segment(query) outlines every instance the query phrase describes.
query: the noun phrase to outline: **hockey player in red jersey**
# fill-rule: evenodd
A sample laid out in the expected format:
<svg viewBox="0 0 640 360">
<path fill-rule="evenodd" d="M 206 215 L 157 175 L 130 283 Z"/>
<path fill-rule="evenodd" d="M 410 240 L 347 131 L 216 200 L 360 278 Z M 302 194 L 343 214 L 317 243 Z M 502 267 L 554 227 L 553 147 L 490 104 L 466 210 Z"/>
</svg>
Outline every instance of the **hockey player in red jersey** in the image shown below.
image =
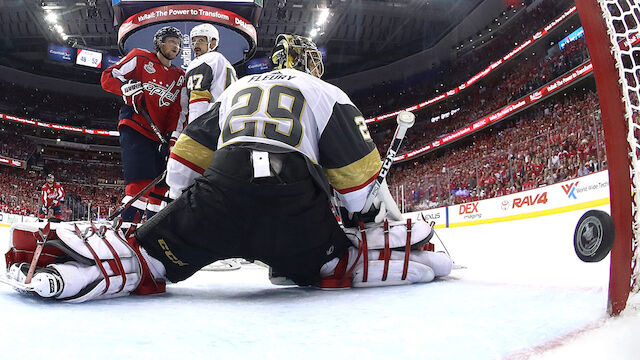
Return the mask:
<svg viewBox="0 0 640 360">
<path fill-rule="evenodd" d="M 62 219 L 61 202 L 64 202 L 65 192 L 61 184 L 55 181 L 55 178 L 53 174 L 49 174 L 46 179 L 46 183 L 42 186 L 40 198 L 42 205 L 39 211 L 39 217 L 43 219 L 48 216 L 49 209 L 53 210 L 53 216 L 58 219 Z"/>
<path fill-rule="evenodd" d="M 12 249 L 6 255 L 10 278 L 16 288 L 59 300 L 77 302 L 123 295 L 165 292 L 165 281 L 181 282 L 214 260 L 239 257 L 260 260 L 301 286 L 311 285 L 323 288 L 339 288 L 398 285 L 427 282 L 450 273 L 453 261 L 445 254 L 421 250 L 434 233 L 425 221 L 404 221 L 384 181 L 378 192 L 371 192 L 383 164 L 360 112 L 342 90 L 319 79 L 324 70 L 319 50 L 310 39 L 288 34 L 278 36 L 272 59 L 276 71 L 244 77 L 225 90 L 212 108 L 187 126 L 170 153 L 167 181 L 175 200 L 134 231 L 108 225 L 80 224 L 56 224 L 55 230 L 23 227 L 14 229 Z M 339 198 L 351 217 L 356 213 L 371 221 L 356 228 L 340 228 L 329 206 L 329 185 L 337 190 Z M 39 262 L 32 281 L 27 285 L 32 254 L 37 252 L 33 235 L 43 239 L 45 251 Z M 364 208 L 371 193 L 374 200 L 371 208 Z"/>
<path fill-rule="evenodd" d="M 170 64 L 180 51 L 182 40 L 182 35 L 179 30 L 173 27 L 164 27 L 156 32 L 153 40 L 155 53 L 142 49 L 134 49 L 124 58 L 104 71 L 101 78 L 102 86 L 105 90 L 122 96 L 124 101 L 120 111 L 119 124 L 122 163 L 126 188 L 123 203 L 127 202 L 155 178 L 165 170 L 169 147 L 160 147 L 159 135 L 172 145 L 179 134 L 176 130 L 177 124 L 183 123 L 187 112 L 182 106 L 181 101 L 186 103 L 185 74 L 183 70 Z M 145 211 L 148 219 L 160 209 L 161 197 L 167 190 L 166 184 L 162 183 L 150 190 L 148 198 L 144 197 L 138 200 L 121 215 L 125 221 L 132 221 L 137 213 Z M 161 134 L 156 133 L 142 111 L 146 111 Z"/>
</svg>

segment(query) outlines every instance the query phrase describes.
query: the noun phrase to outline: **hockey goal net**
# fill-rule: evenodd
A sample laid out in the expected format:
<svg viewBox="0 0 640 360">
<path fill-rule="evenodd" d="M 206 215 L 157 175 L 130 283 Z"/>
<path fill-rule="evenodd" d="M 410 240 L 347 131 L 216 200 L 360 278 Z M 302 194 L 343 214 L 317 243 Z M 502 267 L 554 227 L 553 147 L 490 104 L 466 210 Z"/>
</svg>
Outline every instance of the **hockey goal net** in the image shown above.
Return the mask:
<svg viewBox="0 0 640 360">
<path fill-rule="evenodd" d="M 640 255 L 638 244 L 640 237 L 640 168 L 638 161 L 640 146 L 638 139 L 640 135 L 640 4 L 635 0 L 575 0 L 577 5 L 594 69 L 605 134 L 610 184 L 611 214 L 615 222 L 616 236 L 611 258 L 608 309 L 610 314 L 617 315 L 626 307 L 630 294 L 637 293 L 640 287 L 639 277 L 640 269 L 638 262 Z"/>
</svg>

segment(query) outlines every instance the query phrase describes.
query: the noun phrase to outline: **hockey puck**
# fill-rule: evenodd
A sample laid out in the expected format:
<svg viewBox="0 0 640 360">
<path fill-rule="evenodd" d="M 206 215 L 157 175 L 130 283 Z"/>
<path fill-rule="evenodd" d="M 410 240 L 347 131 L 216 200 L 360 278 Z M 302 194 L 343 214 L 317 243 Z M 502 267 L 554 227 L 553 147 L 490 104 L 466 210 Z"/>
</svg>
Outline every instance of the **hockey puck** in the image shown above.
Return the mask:
<svg viewBox="0 0 640 360">
<path fill-rule="evenodd" d="M 610 215 L 603 211 L 595 210 L 589 210 L 579 220 L 574 233 L 574 248 L 577 255 L 583 262 L 598 262 L 606 257 L 612 248 L 615 236 L 615 229 L 613 220 Z"/>
</svg>

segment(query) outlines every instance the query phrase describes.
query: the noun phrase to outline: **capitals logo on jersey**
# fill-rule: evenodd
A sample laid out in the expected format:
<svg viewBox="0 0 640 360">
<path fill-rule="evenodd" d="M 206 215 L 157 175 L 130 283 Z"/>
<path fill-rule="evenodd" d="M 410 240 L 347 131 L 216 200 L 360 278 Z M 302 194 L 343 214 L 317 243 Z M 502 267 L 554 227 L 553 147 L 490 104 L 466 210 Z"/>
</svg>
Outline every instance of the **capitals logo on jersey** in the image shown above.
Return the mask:
<svg viewBox="0 0 640 360">
<path fill-rule="evenodd" d="M 162 83 L 150 82 L 144 83 L 143 86 L 146 91 L 148 91 L 149 95 L 159 95 L 158 103 L 158 107 L 169 106 L 177 100 L 180 93 L 181 87 L 184 82 L 184 76 L 180 76 L 178 80 L 172 82 L 167 86 L 163 86 Z"/>
<path fill-rule="evenodd" d="M 142 49 L 134 49 L 124 58 L 103 72 L 101 81 L 104 89 L 118 95 L 122 95 L 121 85 L 131 80 L 142 82 L 144 91 L 143 103 L 151 119 L 162 134 L 169 134 L 176 130 L 179 123 L 183 123 L 187 113 L 182 113 L 182 100 L 184 95 L 184 102 L 186 106 L 185 72 L 177 66 L 167 66 L 159 60 L 155 53 Z M 158 141 L 158 137 L 154 133 L 144 116 L 135 112 L 132 106 L 124 104 L 121 109 L 119 127 L 125 125 L 135 130 L 154 141 Z"/>
</svg>

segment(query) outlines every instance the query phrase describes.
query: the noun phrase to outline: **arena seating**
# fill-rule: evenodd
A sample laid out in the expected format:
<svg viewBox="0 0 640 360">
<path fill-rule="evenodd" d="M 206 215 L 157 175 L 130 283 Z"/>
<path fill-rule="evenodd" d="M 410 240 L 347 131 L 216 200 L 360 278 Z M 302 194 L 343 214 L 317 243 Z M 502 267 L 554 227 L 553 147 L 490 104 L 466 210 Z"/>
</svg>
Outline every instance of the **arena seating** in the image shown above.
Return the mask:
<svg viewBox="0 0 640 360">
<path fill-rule="evenodd" d="M 36 149 L 36 145 L 27 138 L 15 131 L 10 131 L 0 128 L 0 155 L 14 159 L 22 160 L 26 160 L 33 154 Z"/>
<path fill-rule="evenodd" d="M 441 63 L 435 68 L 400 83 L 382 82 L 353 93 L 349 94 L 352 100 L 361 110 L 366 118 L 386 113 L 411 106 L 419 102 L 439 95 L 443 92 L 456 87 L 489 65 L 489 61 L 497 60 L 500 55 L 505 54 L 512 50 L 515 44 L 519 44 L 531 37 L 534 33 L 574 5 L 574 1 L 568 0 L 542 0 L 534 7 L 529 7 L 523 17 L 498 28 L 493 23 L 486 26 L 492 27 L 496 35 L 487 39 L 485 44 L 471 52 L 459 55 L 455 61 Z M 534 1 L 522 1 L 527 5 Z"/>
<path fill-rule="evenodd" d="M 587 86 L 552 98 L 500 124 L 413 161 L 395 165 L 388 180 L 393 194 L 400 194 L 404 189 L 404 198 L 397 201 L 406 205 L 406 211 L 449 205 L 493 197 L 546 185 L 605 169 L 607 164 L 598 102 L 595 93 Z M 516 65 L 506 65 L 495 75 L 483 80 L 454 97 L 417 113 L 419 120 L 407 135 L 401 153 L 421 147 L 502 107 L 560 76 L 590 58 L 583 39 L 578 39 L 554 54 L 521 55 Z M 66 152 L 51 150 L 41 160 L 45 168 L 41 173 L 19 169 L 0 168 L 0 211 L 34 215 L 38 209 L 38 195 L 46 173 L 54 173 L 67 191 L 65 219 L 85 218 L 89 202 L 94 213 L 99 206 L 102 217 L 115 207 L 123 193 L 120 168 L 117 157 L 98 162 L 94 155 L 79 153 L 70 158 Z M 411 79 L 400 88 L 398 84 L 382 83 L 372 89 L 349 95 L 368 117 L 415 104 L 456 86 L 487 66 L 487 59 L 492 60 L 512 49 L 514 45 L 530 37 L 532 33 L 573 5 L 571 1 L 540 0 L 537 7 L 527 10 L 525 21 L 514 21 L 495 30 L 501 34 L 474 51 L 459 51 L 460 58 Z M 96 103 L 93 99 L 36 91 L 0 80 L 0 111 L 24 117 L 71 125 L 94 126 L 95 120 L 109 122 L 115 130 L 119 101 L 115 100 Z M 29 139 L 11 130 L 0 132 L 0 154 L 27 161 L 37 148 Z M 369 125 L 372 135 L 383 155 L 396 127 L 393 120 Z M 430 117 L 456 109 L 456 113 L 443 120 L 432 122 Z"/>
<path fill-rule="evenodd" d="M 118 113 L 121 103 L 117 98 L 108 98 L 100 99 L 53 92 L 24 87 L 16 83 L 0 80 L 0 112 L 29 119 L 34 119 L 52 123 L 110 130 L 115 130 L 117 125 Z"/>
<path fill-rule="evenodd" d="M 579 91 L 571 95 L 556 97 L 514 119 L 501 130 L 485 131 L 469 140 L 460 142 L 447 149 L 423 157 L 413 162 L 405 162 L 394 167 L 389 178 L 389 183 L 393 193 L 400 187 L 404 187 L 406 211 L 456 204 L 504 195 L 562 181 L 605 169 L 607 163 L 604 145 L 604 138 L 596 93 Z"/>
<path fill-rule="evenodd" d="M 520 63 L 509 72 L 475 85 L 450 101 L 436 105 L 429 109 L 417 112 L 418 121 L 408 134 L 402 152 L 407 152 L 416 149 L 477 120 L 526 95 L 589 59 L 584 38 L 568 43 L 564 49 L 554 56 L 547 58 L 542 56 L 532 57 Z M 370 127 L 377 145 L 388 144 L 391 139 L 395 125 L 392 121 L 378 125 L 374 123 Z M 445 120 L 433 123 L 429 120 L 432 114 L 438 115 L 456 109 L 461 109 Z M 427 116 L 427 119 L 421 118 Z"/>
</svg>

